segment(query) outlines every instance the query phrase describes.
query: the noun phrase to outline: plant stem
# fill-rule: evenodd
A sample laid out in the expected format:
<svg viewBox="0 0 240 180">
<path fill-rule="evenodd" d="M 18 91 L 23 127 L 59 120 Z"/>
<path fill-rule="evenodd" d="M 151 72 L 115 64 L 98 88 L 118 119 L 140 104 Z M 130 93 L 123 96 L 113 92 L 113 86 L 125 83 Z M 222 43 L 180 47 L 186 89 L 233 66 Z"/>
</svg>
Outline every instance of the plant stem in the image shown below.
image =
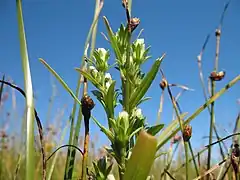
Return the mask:
<svg viewBox="0 0 240 180">
<path fill-rule="evenodd" d="M 182 138 L 184 134 L 184 128 L 182 120 L 178 112 L 177 105 L 175 100 L 173 96 L 172 95 L 169 85 L 167 83 L 167 89 L 171 100 L 176 114 L 177 116 L 178 122 L 179 120 L 180 129 L 182 133 Z M 186 142 L 184 142 L 185 156 L 185 162 L 186 162 L 185 166 L 185 170 L 186 180 L 188 180 L 188 143 Z"/>
<path fill-rule="evenodd" d="M 126 148 L 124 148 L 122 147 L 120 151 L 120 155 L 119 170 L 119 176 L 120 180 L 123 180 L 124 175 L 125 171 L 125 160 L 126 156 L 125 158 L 126 154 Z"/>
<path fill-rule="evenodd" d="M 195 159 L 194 154 L 190 141 L 188 143 L 190 149 L 191 155 L 193 160 L 196 173 L 197 176 L 199 176 L 199 173 L 197 164 Z"/>
<path fill-rule="evenodd" d="M 95 34 L 96 32 L 96 28 L 94 28 L 97 24 L 99 15 L 103 6 L 103 2 L 100 2 L 99 7 L 98 5 L 98 9 L 95 9 L 95 12 L 94 19 L 91 26 L 85 42 L 84 51 L 85 51 L 81 61 L 81 69 L 85 67 L 86 67 L 85 58 L 87 56 L 87 52 L 88 46 L 91 36 L 92 35 L 92 41 L 91 48 L 92 50 L 90 54 L 92 54 L 92 52 L 94 49 L 95 43 L 93 43 L 96 39 L 96 35 L 92 34 L 93 31 Z M 77 124 L 75 128 L 75 133 L 74 135 L 74 120 L 76 112 L 77 104 L 77 103 L 75 100 L 74 103 L 71 115 L 70 116 L 71 126 L 70 130 L 69 143 L 71 145 L 77 145 L 76 138 L 78 138 L 78 134 L 76 134 L 78 132 L 80 132 L 80 130 L 82 118 L 81 110 L 79 110 L 78 115 Z M 71 179 L 72 177 L 73 170 L 76 151 L 76 150 L 69 147 L 68 150 L 67 158 L 65 167 L 65 171 L 64 178 L 67 179 Z M 76 95 L 78 97 L 79 97 L 81 84 L 81 81 L 83 78 L 82 74 L 81 76 L 80 74 L 77 82 Z M 96 3 L 99 3 L 99 2 L 100 1 L 96 0 Z"/>
<path fill-rule="evenodd" d="M 216 31 L 215 36 L 216 34 L 216 49 L 215 64 L 214 71 L 217 72 L 218 70 L 219 53 L 220 45 L 220 41 L 221 31 L 219 27 Z M 215 102 L 212 102 L 211 105 L 211 114 L 210 125 L 209 140 L 209 144 L 213 143 L 212 142 L 212 133 L 214 125 L 214 121 L 215 115 L 214 108 Z M 209 170 L 211 166 L 211 146 L 209 146 L 208 155 L 208 159 L 207 170 Z M 214 80 L 212 78 L 211 81 L 211 97 L 215 95 L 215 87 L 216 85 Z M 208 174 L 207 179 L 211 178 L 210 177 Z"/>
</svg>

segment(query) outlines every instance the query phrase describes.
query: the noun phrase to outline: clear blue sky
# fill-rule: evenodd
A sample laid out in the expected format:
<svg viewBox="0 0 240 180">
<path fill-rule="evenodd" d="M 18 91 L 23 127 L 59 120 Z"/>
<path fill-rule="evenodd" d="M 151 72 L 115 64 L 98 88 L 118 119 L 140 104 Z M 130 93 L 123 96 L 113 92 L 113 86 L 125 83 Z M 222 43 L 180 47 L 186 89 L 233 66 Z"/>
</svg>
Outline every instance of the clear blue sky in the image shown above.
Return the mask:
<svg viewBox="0 0 240 180">
<path fill-rule="evenodd" d="M 83 50 L 85 39 L 92 21 L 94 11 L 95 1 L 67 0 L 23 0 L 23 11 L 28 49 L 34 89 L 37 97 L 36 106 L 43 121 L 46 119 L 48 100 L 51 95 L 51 80 L 55 80 L 58 92 L 51 117 L 55 118 L 59 108 L 67 107 L 62 123 L 65 124 L 73 104 L 72 99 L 56 81 L 39 61 L 38 58 L 43 58 L 57 71 L 73 90 L 75 90 L 78 75 L 74 68 L 79 66 Z M 166 51 L 167 55 L 162 64 L 163 69 L 170 83 L 176 83 L 186 85 L 196 91 L 184 93 L 179 102 L 183 111 L 190 114 L 204 102 L 196 58 L 200 51 L 205 38 L 208 33 L 214 31 L 217 26 L 225 4 L 227 0 L 177 1 L 148 1 L 133 0 L 133 6 L 132 15 L 141 18 L 141 23 L 137 30 L 144 29 L 143 36 L 147 45 L 151 45 L 151 51 L 152 57 L 143 68 L 146 73 L 156 58 Z M 0 73 L 11 77 L 18 86 L 23 87 L 23 76 L 20 55 L 15 1 L 1 0 L 0 5 Z M 226 70 L 226 78 L 217 84 L 218 90 L 240 73 L 240 56 L 239 52 L 240 42 L 240 10 L 240 1 L 233 0 L 226 14 L 222 31 L 219 68 Z M 239 109 L 237 101 L 240 96 L 240 87 L 238 83 L 218 100 L 216 106 L 216 121 L 220 128 L 220 134 L 223 136 L 229 134 L 223 130 L 225 129 L 231 132 Z M 110 47 L 99 32 L 107 32 L 102 19 L 103 15 L 107 16 L 113 29 L 117 30 L 120 24 L 125 22 L 125 14 L 120 0 L 105 1 L 99 22 L 96 47 Z M 153 98 L 142 106 L 150 124 L 155 124 L 161 91 L 158 85 L 161 78 L 159 74 L 147 94 Z M 204 111 L 199 117 L 192 121 L 193 135 L 192 141 L 195 147 L 199 147 L 208 141 L 201 138 L 208 135 L 209 119 L 208 112 Z M 215 38 L 212 34 L 203 58 L 203 64 L 205 79 L 214 67 L 215 43 Z M 172 106 L 166 93 L 165 95 L 165 103 L 163 108 L 162 123 L 169 123 L 172 116 Z M 101 106 L 98 102 L 93 113 L 105 125 L 106 119 Z M 17 95 L 18 114 L 22 116 L 24 103 L 22 97 Z M 20 117 L 11 119 L 12 128 L 20 129 Z M 91 123 L 91 130 L 95 132 L 96 126 Z M 113 70 L 113 77 L 118 79 L 118 74 Z M 99 144 L 106 143 L 105 137 Z M 4 110 L 11 111 L 8 105 Z"/>
</svg>

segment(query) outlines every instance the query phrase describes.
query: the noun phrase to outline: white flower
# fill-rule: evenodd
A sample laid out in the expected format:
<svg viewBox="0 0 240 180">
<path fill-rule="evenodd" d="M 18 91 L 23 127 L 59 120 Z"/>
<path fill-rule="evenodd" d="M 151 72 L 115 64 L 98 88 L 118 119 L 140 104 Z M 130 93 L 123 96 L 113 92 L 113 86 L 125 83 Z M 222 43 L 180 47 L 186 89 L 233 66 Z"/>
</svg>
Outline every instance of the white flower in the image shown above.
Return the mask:
<svg viewBox="0 0 240 180">
<path fill-rule="evenodd" d="M 115 180 L 115 176 L 114 178 L 113 174 L 109 174 L 107 177 L 107 180 Z"/>
<path fill-rule="evenodd" d="M 133 112 L 133 116 L 138 118 L 139 119 L 143 119 L 144 118 L 142 112 L 143 111 L 139 108 L 138 108 Z"/>
<path fill-rule="evenodd" d="M 89 66 L 90 71 L 95 70 L 97 69 L 93 66 Z"/>
<path fill-rule="evenodd" d="M 136 47 L 138 44 L 143 45 L 144 45 L 144 39 L 143 38 L 139 38 L 141 39 L 137 39 L 135 42 Z"/>
<path fill-rule="evenodd" d="M 105 76 L 105 81 L 113 80 L 112 79 L 111 74 L 110 73 L 106 73 Z"/>
<path fill-rule="evenodd" d="M 102 53 L 105 54 L 108 52 L 103 48 L 98 48 L 97 51 Z"/>
<path fill-rule="evenodd" d="M 97 78 L 98 72 L 98 70 L 93 66 L 89 66 L 90 71 L 91 75 L 95 78 Z"/>
<path fill-rule="evenodd" d="M 123 111 L 119 113 L 119 118 L 122 119 L 128 119 L 129 116 L 127 112 L 125 111 Z"/>
<path fill-rule="evenodd" d="M 106 87 L 108 90 L 109 86 L 110 88 L 111 82 L 107 81 L 109 82 L 106 82 Z"/>
</svg>

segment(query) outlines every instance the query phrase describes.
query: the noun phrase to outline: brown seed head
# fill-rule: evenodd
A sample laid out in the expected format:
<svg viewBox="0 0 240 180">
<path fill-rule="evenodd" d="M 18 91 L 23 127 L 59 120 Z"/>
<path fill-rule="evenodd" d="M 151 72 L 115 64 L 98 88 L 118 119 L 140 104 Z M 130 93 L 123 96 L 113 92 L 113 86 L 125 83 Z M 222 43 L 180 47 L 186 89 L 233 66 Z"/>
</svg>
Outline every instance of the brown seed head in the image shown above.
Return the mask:
<svg viewBox="0 0 240 180">
<path fill-rule="evenodd" d="M 81 99 L 82 106 L 84 109 L 89 110 L 89 111 L 93 109 L 95 105 L 93 100 L 92 100 L 90 96 L 86 95 Z"/>
<path fill-rule="evenodd" d="M 220 36 L 221 34 L 221 30 L 220 29 L 216 29 L 215 34 L 215 36 Z"/>
<path fill-rule="evenodd" d="M 140 19 L 135 17 L 136 18 L 131 18 L 130 20 L 130 24 L 128 24 L 129 27 L 132 33 L 134 31 L 140 23 Z"/>
<path fill-rule="evenodd" d="M 224 78 L 226 73 L 224 72 L 226 71 L 215 72 L 214 70 L 212 73 L 211 71 L 210 78 L 211 80 L 216 81 L 220 81 Z"/>
<path fill-rule="evenodd" d="M 161 89 L 163 90 L 167 87 L 167 83 L 166 79 L 163 78 L 159 85 L 160 85 Z"/>
<path fill-rule="evenodd" d="M 190 125 L 186 125 L 184 128 L 183 133 L 183 139 L 185 142 L 189 141 L 190 137 L 191 139 L 192 133 L 192 127 Z"/>
</svg>

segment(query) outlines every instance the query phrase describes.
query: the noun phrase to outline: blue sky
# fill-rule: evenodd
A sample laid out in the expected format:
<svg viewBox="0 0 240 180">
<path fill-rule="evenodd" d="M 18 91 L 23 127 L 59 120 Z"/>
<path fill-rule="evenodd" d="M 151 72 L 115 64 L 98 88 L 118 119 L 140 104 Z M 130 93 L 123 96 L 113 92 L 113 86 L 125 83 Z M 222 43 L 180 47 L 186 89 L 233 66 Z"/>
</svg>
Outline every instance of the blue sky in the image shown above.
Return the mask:
<svg viewBox="0 0 240 180">
<path fill-rule="evenodd" d="M 37 99 L 35 103 L 41 119 L 45 122 L 50 97 L 52 92 L 51 82 L 55 81 L 58 92 L 50 118 L 54 119 L 61 108 L 67 106 L 65 114 L 61 122 L 64 126 L 68 118 L 73 102 L 71 98 L 38 60 L 38 58 L 43 58 L 55 69 L 73 90 L 75 91 L 78 74 L 74 69 L 80 65 L 85 39 L 92 21 L 94 11 L 95 1 L 65 0 L 23 0 L 23 13 L 33 84 Z M 190 114 L 204 102 L 196 58 L 200 51 L 207 34 L 214 31 L 217 26 L 225 4 L 227 0 L 177 1 L 133 1 L 132 15 L 140 18 L 141 23 L 136 32 L 143 28 L 143 36 L 147 45 L 151 45 L 151 52 L 152 58 L 144 65 L 143 70 L 148 71 L 156 58 L 165 52 L 168 54 L 161 65 L 170 83 L 176 83 L 186 85 L 196 91 L 184 93 L 179 102 L 183 111 Z M 20 55 L 15 1 L 0 0 L 0 60 L 1 64 L 0 73 L 11 77 L 18 86 L 23 87 L 23 76 Z M 240 73 L 239 51 L 240 43 L 240 20 L 240 1 L 233 0 L 226 14 L 222 31 L 219 68 L 226 71 L 226 76 L 224 80 L 217 83 L 217 91 Z M 237 101 L 240 96 L 240 88 L 239 83 L 217 100 L 216 120 L 221 135 L 224 136 L 231 132 L 239 109 Z M 102 16 L 107 16 L 114 31 L 119 27 L 120 23 L 125 23 L 125 13 L 119 0 L 105 1 L 98 27 L 96 47 L 111 48 L 99 32 L 107 32 L 103 23 Z M 158 84 L 161 78 L 159 74 L 150 89 L 147 95 L 153 98 L 142 105 L 143 111 L 151 125 L 156 121 L 161 91 Z M 200 148 L 203 144 L 207 144 L 207 140 L 201 137 L 208 136 L 209 120 L 209 112 L 205 111 L 191 123 L 193 127 L 193 136 L 192 140 L 194 147 Z M 203 69 L 206 80 L 214 65 L 215 47 L 215 38 L 213 33 L 203 57 Z M 18 118 L 11 118 L 11 128 L 20 130 L 20 125 L 24 102 L 21 96 L 17 95 L 17 106 Z M 167 124 L 172 120 L 172 106 L 166 93 L 161 122 Z M 93 113 L 102 123 L 106 125 L 105 113 L 98 102 Z M 96 134 L 97 127 L 91 123 L 91 130 Z M 120 78 L 114 69 L 112 74 L 115 79 Z M 11 111 L 11 106 L 6 106 L 3 111 Z M 106 139 L 102 138 L 98 145 L 106 143 Z M 113 55 L 109 62 L 113 63 Z M 11 99 L 6 103 L 11 105 Z M 174 95 L 178 92 L 174 90 Z"/>
</svg>

